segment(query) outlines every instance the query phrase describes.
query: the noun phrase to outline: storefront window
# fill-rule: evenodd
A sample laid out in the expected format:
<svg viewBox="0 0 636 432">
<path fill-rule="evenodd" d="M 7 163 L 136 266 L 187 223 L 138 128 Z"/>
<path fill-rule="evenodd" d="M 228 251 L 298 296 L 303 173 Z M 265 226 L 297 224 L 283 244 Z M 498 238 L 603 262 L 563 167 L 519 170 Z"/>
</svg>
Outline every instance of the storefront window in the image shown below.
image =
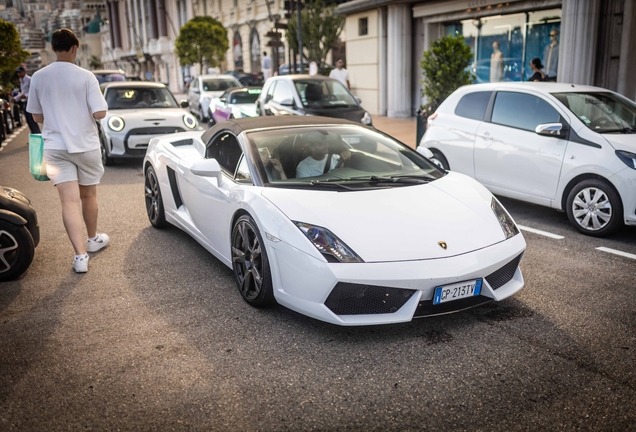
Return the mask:
<svg viewBox="0 0 636 432">
<path fill-rule="evenodd" d="M 561 9 L 487 17 L 446 24 L 446 34 L 462 34 L 466 43 L 474 53 L 474 60 L 471 67 L 476 83 L 506 81 L 526 81 L 533 73 L 529 62 L 534 58 L 540 58 L 543 66 L 543 72 L 549 77 L 555 77 L 558 66 L 559 45 L 558 45 L 561 16 Z"/>
</svg>

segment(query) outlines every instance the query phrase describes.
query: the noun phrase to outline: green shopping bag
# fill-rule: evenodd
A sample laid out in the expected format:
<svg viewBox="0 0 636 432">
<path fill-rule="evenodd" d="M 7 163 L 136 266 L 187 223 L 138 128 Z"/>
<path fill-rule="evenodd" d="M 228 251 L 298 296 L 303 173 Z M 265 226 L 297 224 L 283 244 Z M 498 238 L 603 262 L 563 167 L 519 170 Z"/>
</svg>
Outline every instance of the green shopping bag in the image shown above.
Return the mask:
<svg viewBox="0 0 636 432">
<path fill-rule="evenodd" d="M 39 181 L 48 181 L 46 163 L 44 159 L 44 142 L 41 134 L 29 134 L 29 154 L 30 172 L 35 179 Z"/>
</svg>

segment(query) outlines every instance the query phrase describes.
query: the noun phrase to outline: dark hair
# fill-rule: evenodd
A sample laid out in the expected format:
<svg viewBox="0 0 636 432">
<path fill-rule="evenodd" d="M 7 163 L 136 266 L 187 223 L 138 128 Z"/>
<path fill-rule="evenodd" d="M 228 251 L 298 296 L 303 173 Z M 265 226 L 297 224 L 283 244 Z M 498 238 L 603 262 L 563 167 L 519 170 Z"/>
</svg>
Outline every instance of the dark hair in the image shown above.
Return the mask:
<svg viewBox="0 0 636 432">
<path fill-rule="evenodd" d="M 262 53 L 264 54 L 262 55 L 267 56 L 267 52 L 266 51 Z"/>
<path fill-rule="evenodd" d="M 55 52 L 62 52 L 60 51 L 68 52 L 74 45 L 79 47 L 80 43 L 77 37 L 71 30 L 66 28 L 62 28 L 55 31 L 52 35 L 51 40 L 52 50 Z"/>
<path fill-rule="evenodd" d="M 544 67 L 541 62 L 540 58 L 534 58 L 531 60 L 531 64 L 535 66 L 535 67 L 539 69 L 543 69 Z"/>
</svg>

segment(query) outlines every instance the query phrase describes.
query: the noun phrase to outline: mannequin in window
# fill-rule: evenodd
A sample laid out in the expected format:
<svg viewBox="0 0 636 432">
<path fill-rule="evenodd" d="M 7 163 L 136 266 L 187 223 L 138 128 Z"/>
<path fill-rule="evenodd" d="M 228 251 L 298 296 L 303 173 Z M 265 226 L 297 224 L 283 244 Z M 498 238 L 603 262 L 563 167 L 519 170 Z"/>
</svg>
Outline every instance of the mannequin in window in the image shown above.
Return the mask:
<svg viewBox="0 0 636 432">
<path fill-rule="evenodd" d="M 543 69 L 543 65 L 541 64 L 541 60 L 538 58 L 533 58 L 531 61 L 530 66 L 533 72 L 533 74 L 528 80 L 528 81 L 533 82 L 545 81 L 546 76 L 542 70 Z"/>
<path fill-rule="evenodd" d="M 556 81 L 557 79 L 558 64 L 559 58 L 559 46 L 557 38 L 559 33 L 554 29 L 550 31 L 550 39 L 551 43 L 544 48 L 543 56 L 543 60 L 545 63 L 545 69 L 546 81 Z"/>
<path fill-rule="evenodd" d="M 491 54 L 490 71 L 490 82 L 498 82 L 503 81 L 504 59 L 503 53 L 500 50 L 500 45 L 498 41 L 494 41 L 492 45 L 493 49 L 493 53 Z"/>
</svg>

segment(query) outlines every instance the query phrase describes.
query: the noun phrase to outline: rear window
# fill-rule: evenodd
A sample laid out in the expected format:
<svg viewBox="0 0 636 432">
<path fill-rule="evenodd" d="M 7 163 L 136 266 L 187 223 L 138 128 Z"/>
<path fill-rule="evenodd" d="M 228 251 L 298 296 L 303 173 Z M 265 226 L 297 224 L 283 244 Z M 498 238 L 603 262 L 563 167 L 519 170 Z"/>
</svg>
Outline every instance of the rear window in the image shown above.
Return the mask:
<svg viewBox="0 0 636 432">
<path fill-rule="evenodd" d="M 493 92 L 478 92 L 470 93 L 462 97 L 455 110 L 455 114 L 459 116 L 476 120 L 483 120 L 486 109 L 492 93 Z"/>
</svg>

